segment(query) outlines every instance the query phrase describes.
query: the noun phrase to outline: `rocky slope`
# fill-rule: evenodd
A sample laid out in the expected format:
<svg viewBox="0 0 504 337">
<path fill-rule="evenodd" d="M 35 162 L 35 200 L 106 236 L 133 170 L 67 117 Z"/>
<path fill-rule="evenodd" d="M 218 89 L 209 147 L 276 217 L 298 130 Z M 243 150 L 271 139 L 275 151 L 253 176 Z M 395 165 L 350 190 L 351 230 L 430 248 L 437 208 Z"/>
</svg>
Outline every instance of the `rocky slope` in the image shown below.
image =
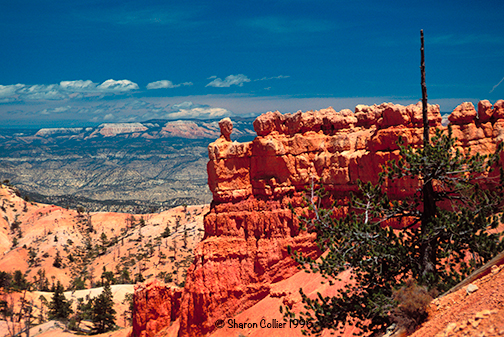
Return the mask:
<svg viewBox="0 0 504 337">
<path fill-rule="evenodd" d="M 161 272 L 172 273 L 176 270 L 174 262 L 190 265 L 193 247 L 202 237 L 202 219 L 209 206 L 196 206 L 178 207 L 165 212 L 140 215 L 117 213 L 85 213 L 52 205 L 27 202 L 16 195 L 15 190 L 0 184 L 0 270 L 10 272 L 21 270 L 29 281 L 37 278 L 42 270 L 48 281 L 52 279 L 61 281 L 65 287 L 69 287 L 78 275 L 82 278 L 86 287 L 92 286 L 99 281 L 103 268 L 118 274 L 122 269 L 126 269 L 132 280 L 139 271 L 145 279 L 156 276 Z M 174 282 L 179 283 L 184 280 L 183 275 L 173 275 Z M 60 258 L 60 266 L 54 266 L 57 254 Z M 171 233 L 163 235 L 167 227 Z"/>
<path fill-rule="evenodd" d="M 130 325 L 129 320 L 131 314 L 124 315 L 129 305 L 123 302 L 126 293 L 133 293 L 133 284 L 143 279 L 152 280 L 159 279 L 176 288 L 184 283 L 186 271 L 193 259 L 193 249 L 203 236 L 203 216 L 208 210 L 209 206 L 180 206 L 164 212 L 139 215 L 135 214 L 94 212 L 90 213 L 67 209 L 57 206 L 24 201 L 15 188 L 0 183 L 0 275 L 0 301 L 6 300 L 9 305 L 19 306 L 21 293 L 8 293 L 3 290 L 5 272 L 14 275 L 18 270 L 22 278 L 32 284 L 31 291 L 26 296 L 26 300 L 32 301 L 33 324 L 39 324 L 41 311 L 45 312 L 43 322 L 47 317 L 47 308 L 42 305 L 40 296 L 44 296 L 48 302 L 53 294 L 47 292 L 53 283 L 61 282 L 68 291 L 66 297 L 73 300 L 75 310 L 78 297 L 95 296 L 101 292 L 100 284 L 106 272 L 113 276 L 116 284 L 112 286 L 117 314 L 116 323 L 122 327 Z M 0 337 L 4 334 L 6 322 L 0 321 Z M 22 284 L 13 278 L 11 283 Z"/>
<path fill-rule="evenodd" d="M 429 320 L 422 325 L 416 332 L 410 336 L 414 337 L 433 336 L 437 337 L 482 336 L 504 336 L 504 322 L 502 319 L 504 316 L 504 293 L 502 290 L 504 286 L 504 266 L 500 266 L 494 265 L 490 274 L 483 277 L 455 292 L 434 300 L 430 305 Z"/>
<path fill-rule="evenodd" d="M 194 261 L 188 272 L 185 289 L 167 290 L 160 284 L 145 284 L 138 287 L 135 295 L 134 336 L 172 335 L 185 336 L 204 336 L 216 330 L 215 322 L 232 317 L 271 295 L 276 283 L 289 278 L 298 271 L 287 253 L 287 245 L 315 256 L 319 253 L 313 243 L 313 235 L 299 231 L 296 215 L 291 214 L 290 204 L 298 214 L 302 211 L 302 199 L 306 186 L 320 180 L 330 195 L 327 201 L 337 200 L 343 205 L 350 191 L 356 191 L 356 180 L 376 182 L 381 164 L 398 156 L 397 141 L 400 135 L 409 144 L 418 145 L 422 143 L 421 104 L 402 106 L 389 103 L 371 106 L 357 106 L 354 112 L 350 110 L 335 111 L 331 108 L 324 110 L 282 115 L 278 112 L 269 112 L 258 117 L 253 123 L 257 136 L 252 142 L 240 143 L 230 141 L 232 122 L 227 119 L 220 121 L 221 135 L 217 141 L 209 145 L 208 182 L 213 195 L 211 210 L 204 218 L 205 238 L 196 248 Z M 504 137 L 504 101 L 500 100 L 493 105 L 486 101 L 479 102 L 477 110 L 471 103 L 462 103 L 449 117 L 455 136 L 459 139 L 458 144 L 464 151 L 491 152 Z M 400 180 L 388 183 L 388 194 L 393 198 L 402 198 L 412 194 L 418 186 L 414 180 Z M 430 105 L 428 110 L 430 126 L 442 127 L 439 107 Z"/>
</svg>

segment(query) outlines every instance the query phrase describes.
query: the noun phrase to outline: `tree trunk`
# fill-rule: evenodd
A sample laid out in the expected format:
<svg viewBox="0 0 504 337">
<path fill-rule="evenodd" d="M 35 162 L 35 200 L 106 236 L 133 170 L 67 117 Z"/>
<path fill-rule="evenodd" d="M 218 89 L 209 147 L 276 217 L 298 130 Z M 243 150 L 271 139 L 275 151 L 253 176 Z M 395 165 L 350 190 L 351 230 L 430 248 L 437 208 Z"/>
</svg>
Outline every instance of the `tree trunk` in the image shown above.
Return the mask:
<svg viewBox="0 0 504 337">
<path fill-rule="evenodd" d="M 424 37 L 423 30 L 420 31 L 421 35 L 421 77 L 422 99 L 422 106 L 423 128 L 423 141 L 424 149 L 428 145 L 430 140 L 429 137 L 429 123 L 428 119 L 427 96 L 427 92 L 425 76 L 425 67 L 424 44 Z"/>
<path fill-rule="evenodd" d="M 423 183 L 422 189 L 423 201 L 423 210 L 421 226 L 420 262 L 421 266 L 420 274 L 422 279 L 426 279 L 429 274 L 435 273 L 435 264 L 436 250 L 435 243 L 437 238 L 429 236 L 430 229 L 433 225 L 433 221 L 436 215 L 436 205 L 434 197 L 434 191 L 428 167 L 424 167 L 422 175 Z M 422 98 L 423 135 L 423 147 L 425 152 L 430 145 L 429 132 L 428 110 L 427 101 L 427 91 L 425 77 L 424 35 L 421 29 L 421 76 Z M 424 157 L 428 156 L 424 152 Z"/>
</svg>

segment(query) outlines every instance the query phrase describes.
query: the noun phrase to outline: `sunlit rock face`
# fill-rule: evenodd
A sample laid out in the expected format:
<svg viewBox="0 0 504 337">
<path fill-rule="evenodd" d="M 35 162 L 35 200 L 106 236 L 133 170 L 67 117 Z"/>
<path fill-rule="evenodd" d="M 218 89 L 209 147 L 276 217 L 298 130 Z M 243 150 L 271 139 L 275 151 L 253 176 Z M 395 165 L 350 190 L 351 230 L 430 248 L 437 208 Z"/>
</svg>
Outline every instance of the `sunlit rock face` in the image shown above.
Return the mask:
<svg viewBox="0 0 504 337">
<path fill-rule="evenodd" d="M 122 133 L 129 133 L 147 131 L 145 130 L 149 129 L 140 123 L 107 123 L 101 124 L 98 128 L 100 134 L 106 137 L 110 137 Z"/>
<path fill-rule="evenodd" d="M 163 310 L 170 313 L 173 322 L 163 330 L 183 336 L 202 336 L 215 330 L 215 321 L 228 318 L 250 307 L 269 294 L 272 285 L 293 275 L 297 270 L 295 262 L 288 256 L 287 247 L 316 256 L 320 253 L 315 246 L 313 235 L 299 229 L 298 217 L 290 211 L 291 206 L 298 215 L 303 211 L 303 197 L 311 183 L 322 183 L 329 195 L 327 202 L 337 201 L 344 206 L 350 193 L 357 190 L 357 180 L 377 182 L 381 166 L 390 160 L 398 158 L 398 141 L 400 137 L 408 144 L 418 146 L 422 144 L 422 103 L 406 106 L 389 103 L 370 106 L 358 105 L 353 112 L 347 109 L 338 112 L 331 108 L 303 113 L 285 114 L 270 111 L 258 117 L 253 124 L 257 136 L 252 142 L 240 143 L 230 141 L 232 126 L 230 119 L 220 122 L 221 136 L 209 145 L 208 182 L 213 198 L 211 209 L 204 219 L 205 237 L 195 250 L 195 259 L 188 273 L 185 286 L 180 295 L 168 295 L 173 306 L 177 306 L 177 318 L 173 318 L 173 310 Z M 471 103 L 462 103 L 448 118 L 459 147 L 465 151 L 469 150 L 483 154 L 492 152 L 504 136 L 504 101 L 500 100 L 493 105 L 486 101 L 479 102 L 477 110 Z M 417 179 L 404 179 L 386 183 L 388 195 L 395 199 L 411 196 L 419 187 Z M 428 105 L 428 117 L 432 135 L 435 128 L 447 128 L 441 125 L 442 119 L 438 105 Z M 137 323 L 137 334 L 152 336 L 162 330 L 160 324 Z M 167 321 L 160 312 L 153 320 Z M 142 296 L 147 296 L 144 289 L 141 296 L 135 295 L 135 302 Z"/>
</svg>

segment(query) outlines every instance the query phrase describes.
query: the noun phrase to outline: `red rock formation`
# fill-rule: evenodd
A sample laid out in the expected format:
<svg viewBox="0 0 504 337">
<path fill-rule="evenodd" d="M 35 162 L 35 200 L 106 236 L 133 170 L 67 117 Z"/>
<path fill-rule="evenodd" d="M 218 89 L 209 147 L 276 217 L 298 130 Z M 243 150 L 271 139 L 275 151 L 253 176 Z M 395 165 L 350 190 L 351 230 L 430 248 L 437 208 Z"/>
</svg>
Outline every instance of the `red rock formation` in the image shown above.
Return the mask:
<svg viewBox="0 0 504 337">
<path fill-rule="evenodd" d="M 202 336 L 215 330 L 215 321 L 231 317 L 269 295 L 272 284 L 288 278 L 298 270 L 287 252 L 287 245 L 315 256 L 319 253 L 313 243 L 314 236 L 299 230 L 297 219 L 289 209 L 289 203 L 300 213 L 305 189 L 309 183 L 321 181 L 334 198 L 344 201 L 350 191 L 356 190 L 356 180 L 376 182 L 382 164 L 398 156 L 397 140 L 401 137 L 409 144 L 418 145 L 422 143 L 422 119 L 421 104 L 405 106 L 385 103 L 372 106 L 358 105 L 354 112 L 346 109 L 338 112 L 331 108 L 322 110 L 282 115 L 278 112 L 269 112 L 258 117 L 253 124 L 258 136 L 252 142 L 244 143 L 231 142 L 228 137 L 232 127 L 228 120 L 221 123 L 221 137 L 209 145 L 208 182 L 214 197 L 210 212 L 205 217 L 205 237 L 196 250 L 194 263 L 189 270 L 180 303 L 171 297 L 171 305 L 180 305 L 178 336 Z M 471 103 L 462 103 L 449 118 L 460 146 L 484 153 L 493 151 L 504 136 L 504 101 L 500 100 L 493 107 L 483 100 L 478 106 L 479 115 Z M 418 185 L 413 180 L 400 180 L 388 184 L 388 193 L 393 198 L 403 198 L 414 193 Z M 428 109 L 430 126 L 442 127 L 439 106 L 431 104 Z M 151 328 L 137 323 L 135 334 L 155 335 L 163 324 L 153 323 Z M 135 304 L 146 294 L 150 294 L 148 289 L 135 295 Z M 157 321 L 166 321 L 160 305 Z"/>
<path fill-rule="evenodd" d="M 135 303 L 132 322 L 133 324 L 132 332 L 133 336 L 151 337 L 157 332 L 169 326 L 176 318 L 179 314 L 180 306 L 181 289 L 169 288 L 155 279 L 142 284 L 135 285 Z"/>
<path fill-rule="evenodd" d="M 230 118 L 223 118 L 219 123 L 221 134 L 227 141 L 230 141 L 230 136 L 232 132 L 233 128 L 233 126 L 232 122 Z"/>
</svg>

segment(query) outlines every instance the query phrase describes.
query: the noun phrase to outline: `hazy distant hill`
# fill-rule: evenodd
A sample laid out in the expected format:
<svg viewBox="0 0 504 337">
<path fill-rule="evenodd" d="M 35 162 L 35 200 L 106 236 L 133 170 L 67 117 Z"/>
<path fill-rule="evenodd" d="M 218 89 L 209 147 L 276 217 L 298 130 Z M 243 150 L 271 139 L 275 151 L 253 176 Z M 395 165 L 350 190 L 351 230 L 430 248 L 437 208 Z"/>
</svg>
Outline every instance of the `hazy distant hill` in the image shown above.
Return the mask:
<svg viewBox="0 0 504 337">
<path fill-rule="evenodd" d="M 177 121 L 151 120 L 143 123 L 107 123 L 96 127 L 27 129 L 0 129 L 0 180 L 7 179 L 33 200 L 73 207 L 81 205 L 90 210 L 100 210 L 130 212 L 148 212 L 154 209 L 165 209 L 176 205 L 209 203 L 212 197 L 207 185 L 206 165 L 208 160 L 207 145 L 221 135 L 217 120 L 181 120 Z M 255 135 L 252 124 L 253 119 L 233 119 L 234 127 L 232 138 L 241 141 L 251 140 Z"/>
</svg>

